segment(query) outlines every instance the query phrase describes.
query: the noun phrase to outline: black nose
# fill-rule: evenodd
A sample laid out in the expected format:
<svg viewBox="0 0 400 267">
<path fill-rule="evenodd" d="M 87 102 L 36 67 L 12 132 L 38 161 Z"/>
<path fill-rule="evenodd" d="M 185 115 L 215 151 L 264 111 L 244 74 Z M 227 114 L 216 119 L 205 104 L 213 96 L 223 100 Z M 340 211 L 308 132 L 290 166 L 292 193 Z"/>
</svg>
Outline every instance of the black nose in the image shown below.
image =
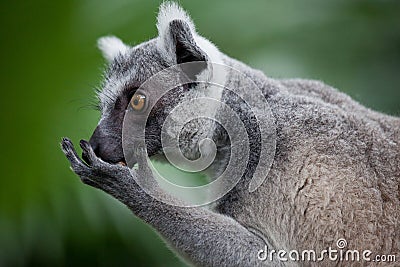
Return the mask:
<svg viewBox="0 0 400 267">
<path fill-rule="evenodd" d="M 103 160 L 110 163 L 116 163 L 124 161 L 121 139 L 118 134 L 107 133 L 107 135 L 103 129 L 102 131 L 101 125 L 97 126 L 90 139 L 89 142 L 95 154 Z M 87 160 L 83 154 L 82 157 L 86 162 Z"/>
</svg>

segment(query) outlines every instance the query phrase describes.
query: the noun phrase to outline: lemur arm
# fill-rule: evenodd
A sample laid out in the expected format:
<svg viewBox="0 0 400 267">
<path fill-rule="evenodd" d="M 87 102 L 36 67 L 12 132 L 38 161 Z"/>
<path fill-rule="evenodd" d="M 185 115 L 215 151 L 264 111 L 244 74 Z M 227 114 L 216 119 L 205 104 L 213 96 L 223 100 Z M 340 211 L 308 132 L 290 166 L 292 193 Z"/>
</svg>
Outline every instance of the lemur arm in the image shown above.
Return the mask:
<svg viewBox="0 0 400 267">
<path fill-rule="evenodd" d="M 62 148 L 71 165 L 71 169 L 79 176 L 84 183 L 105 191 L 129 207 L 135 215 L 152 226 L 176 249 L 184 254 L 190 262 L 202 266 L 260 266 L 267 263 L 260 261 L 257 257 L 257 252 L 265 246 L 264 240 L 247 229 L 231 218 L 200 207 L 192 208 L 182 207 L 166 204 L 155 199 L 149 195 L 135 182 L 134 177 L 138 173 L 123 166 L 110 164 L 103 161 L 96 156 L 88 142 L 84 141 L 80 143 L 88 162 L 87 164 L 79 158 L 71 141 L 65 138 L 62 142 Z M 279 263 L 270 263 L 277 267 Z"/>
</svg>

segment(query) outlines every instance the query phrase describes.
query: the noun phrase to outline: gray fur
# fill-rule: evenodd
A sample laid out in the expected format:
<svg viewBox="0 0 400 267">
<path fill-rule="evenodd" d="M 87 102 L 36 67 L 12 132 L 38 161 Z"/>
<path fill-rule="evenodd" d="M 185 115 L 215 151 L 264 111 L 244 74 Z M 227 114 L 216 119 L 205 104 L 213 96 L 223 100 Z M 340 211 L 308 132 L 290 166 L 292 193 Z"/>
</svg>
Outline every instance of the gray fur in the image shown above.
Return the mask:
<svg viewBox="0 0 400 267">
<path fill-rule="evenodd" d="M 257 145 L 261 138 L 250 112 L 231 95 L 225 92 L 221 99 L 240 113 L 252 139 L 250 160 L 244 177 L 234 189 L 216 203 L 212 210 L 203 207 L 185 208 L 164 204 L 147 195 L 134 181 L 136 175 L 152 176 L 143 161 L 139 161 L 140 170 L 136 171 L 113 163 L 119 160 L 108 153 L 122 153 L 121 138 L 118 134 L 122 126 L 115 123 L 124 111 L 126 95 L 155 73 L 178 62 L 170 45 L 171 40 L 164 31 L 162 42 L 157 38 L 116 55 L 109 68 L 100 97 L 102 110 L 102 118 L 98 127 L 101 137 L 96 146 L 104 145 L 108 139 L 118 140 L 119 145 L 100 154 L 94 152 L 94 142 L 80 141 L 86 163 L 78 157 L 72 144 L 67 138 L 62 141 L 62 148 L 71 164 L 71 168 L 85 183 L 100 189 L 115 197 L 130 208 L 134 214 L 153 227 L 168 243 L 176 251 L 189 262 L 201 266 L 262 266 L 319 265 L 311 262 L 262 262 L 257 259 L 257 253 L 267 242 L 270 249 L 300 250 L 313 249 L 320 251 L 330 246 L 335 248 L 335 242 L 340 238 L 346 238 L 349 249 L 370 250 L 375 254 L 394 254 L 400 257 L 400 119 L 373 111 L 359 104 L 346 95 L 318 81 L 294 79 L 280 80 L 268 78 L 262 73 L 224 55 L 221 56 L 222 62 L 248 75 L 262 90 L 274 115 L 277 132 L 277 149 L 272 168 L 265 182 L 255 192 L 249 193 L 248 184 L 258 160 Z M 160 153 L 159 127 L 175 102 L 156 108 L 148 129 L 153 134 L 146 139 L 150 154 Z M 213 138 L 220 148 L 214 170 L 217 175 L 226 164 L 226 160 L 229 155 L 229 143 L 222 129 L 215 125 Z M 187 135 L 182 142 L 186 145 L 187 154 L 195 154 L 195 145 L 201 137 Z M 226 86 L 243 87 L 239 78 L 231 75 L 226 80 Z M 325 261 L 324 266 L 348 266 L 352 263 Z M 169 3 L 184 20 L 187 16 L 173 4 Z M 177 96 L 187 92 L 188 88 L 180 88 L 174 99 L 181 100 Z M 161 12 L 164 20 L 168 10 L 164 5 Z M 194 27 L 189 20 L 188 26 L 195 36 Z M 116 111 L 116 101 L 121 105 L 120 111 Z M 164 25 L 158 25 L 160 29 L 169 29 Z"/>
</svg>

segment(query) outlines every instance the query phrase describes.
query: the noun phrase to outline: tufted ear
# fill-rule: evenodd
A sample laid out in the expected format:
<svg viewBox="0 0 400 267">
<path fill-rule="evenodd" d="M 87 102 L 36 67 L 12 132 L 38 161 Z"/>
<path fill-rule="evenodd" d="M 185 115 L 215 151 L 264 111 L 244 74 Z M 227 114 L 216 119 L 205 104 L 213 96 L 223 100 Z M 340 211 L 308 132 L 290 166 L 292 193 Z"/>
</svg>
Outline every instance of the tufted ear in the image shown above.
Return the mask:
<svg viewBox="0 0 400 267">
<path fill-rule="evenodd" d="M 99 38 L 97 43 L 98 47 L 101 51 L 105 59 L 109 62 L 111 62 L 118 54 L 122 54 L 126 52 L 127 51 L 129 47 L 125 44 L 118 38 L 114 36 L 107 36 Z"/>
<path fill-rule="evenodd" d="M 201 72 L 205 68 L 207 67 L 206 62 L 208 58 L 207 54 L 200 48 L 198 43 L 196 43 L 196 34 L 194 24 L 188 15 L 174 2 L 164 2 L 160 7 L 160 9 L 157 20 L 157 26 L 159 34 L 159 46 L 169 60 L 178 64 L 195 61 L 204 62 L 204 64 L 199 64 L 194 71 L 196 74 Z"/>
</svg>

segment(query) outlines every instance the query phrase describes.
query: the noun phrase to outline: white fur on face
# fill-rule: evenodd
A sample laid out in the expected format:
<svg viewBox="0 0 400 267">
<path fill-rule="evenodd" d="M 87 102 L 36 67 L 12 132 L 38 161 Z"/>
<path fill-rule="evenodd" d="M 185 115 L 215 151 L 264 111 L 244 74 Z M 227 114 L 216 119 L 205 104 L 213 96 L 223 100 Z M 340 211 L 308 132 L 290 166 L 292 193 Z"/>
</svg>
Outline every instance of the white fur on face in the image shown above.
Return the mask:
<svg viewBox="0 0 400 267">
<path fill-rule="evenodd" d="M 109 62 L 110 62 L 119 54 L 124 54 L 129 48 L 129 46 L 125 45 L 120 39 L 114 36 L 106 36 L 99 39 L 98 40 L 98 47 L 101 51 L 102 52 L 105 59 Z"/>
</svg>

